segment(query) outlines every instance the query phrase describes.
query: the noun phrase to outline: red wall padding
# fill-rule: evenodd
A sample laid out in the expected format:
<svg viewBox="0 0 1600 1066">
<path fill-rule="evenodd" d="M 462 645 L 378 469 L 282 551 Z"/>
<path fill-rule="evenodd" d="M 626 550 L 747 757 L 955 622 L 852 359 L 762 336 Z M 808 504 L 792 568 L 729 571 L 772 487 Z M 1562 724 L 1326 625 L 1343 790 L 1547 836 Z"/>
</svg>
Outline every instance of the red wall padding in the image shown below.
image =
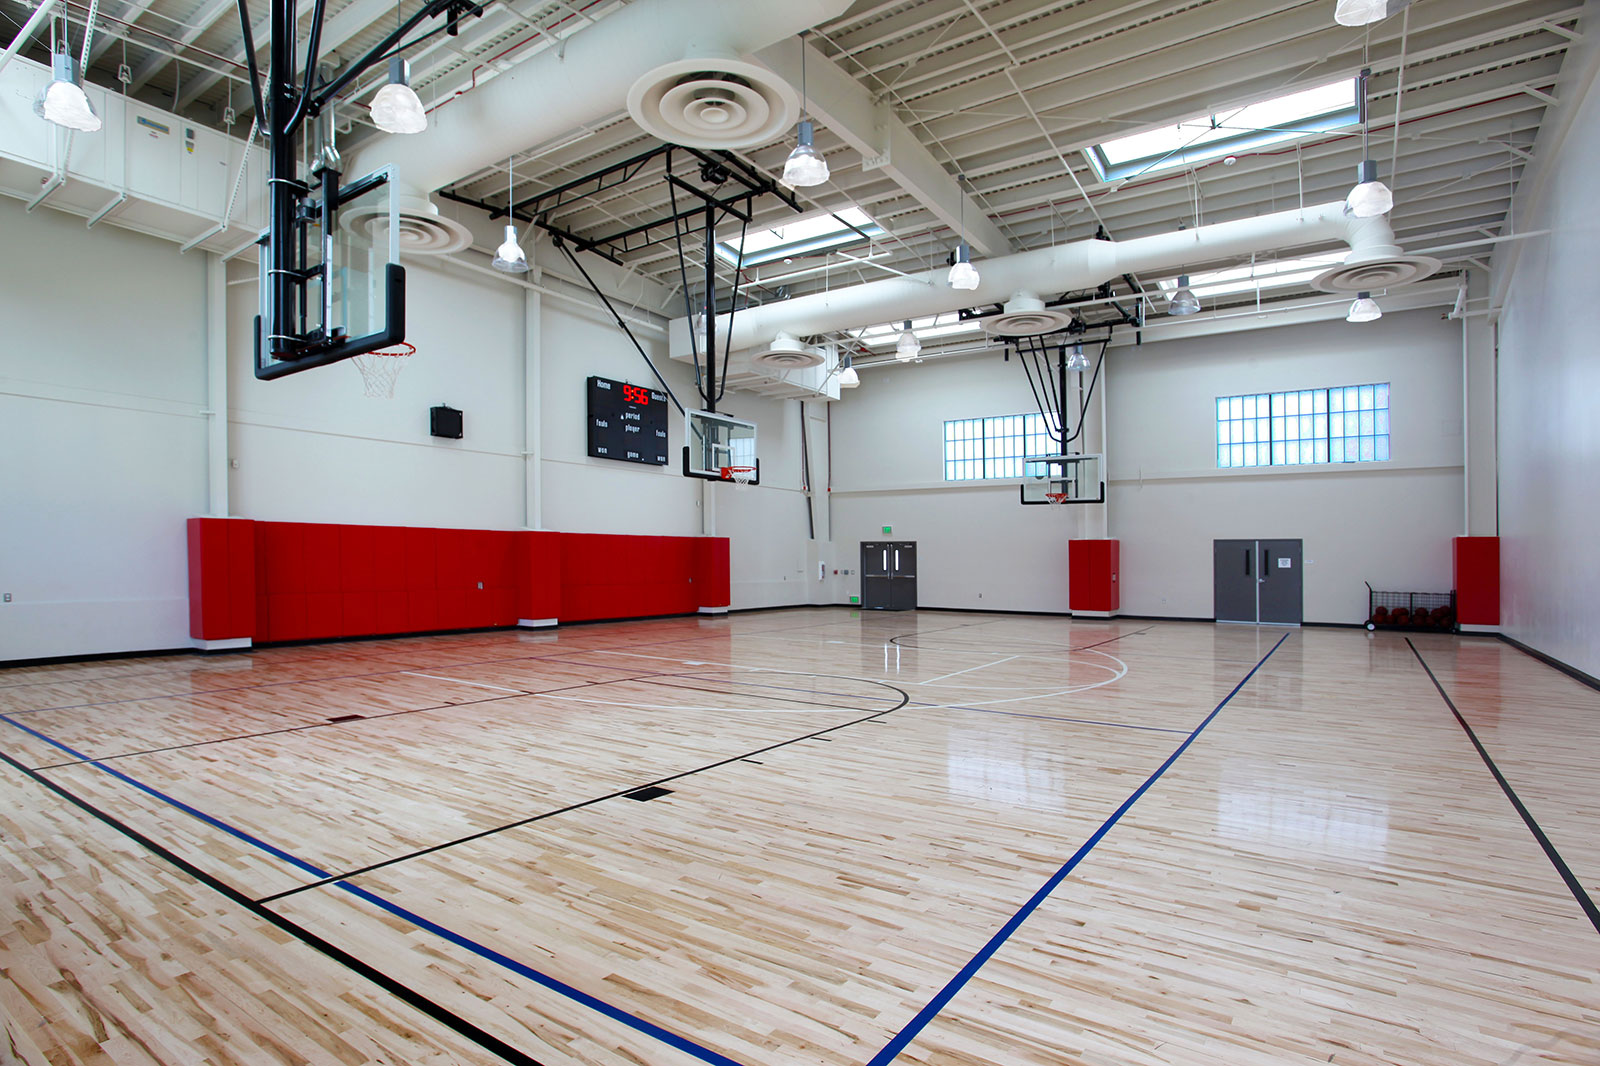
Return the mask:
<svg viewBox="0 0 1600 1066">
<path fill-rule="evenodd" d="M 1120 542 L 1116 540 L 1078 540 L 1069 541 L 1069 611 L 1113 612 L 1120 609 Z"/>
<path fill-rule="evenodd" d="M 1500 566 L 1498 537 L 1459 537 L 1453 539 L 1453 572 L 1457 601 L 1457 619 L 1459 624 L 1493 626 L 1500 624 Z"/>
<path fill-rule="evenodd" d="M 221 519 L 190 519 L 187 523 L 191 636 L 198 639 L 219 640 L 250 632 L 254 627 L 256 604 L 254 523 L 247 520 Z"/>
<path fill-rule="evenodd" d="M 189 520 L 191 636 L 202 639 L 250 638 L 264 642 L 516 625 L 520 619 L 573 621 L 685 613 L 729 604 L 727 539 L 340 525 L 199 518 Z"/>
</svg>

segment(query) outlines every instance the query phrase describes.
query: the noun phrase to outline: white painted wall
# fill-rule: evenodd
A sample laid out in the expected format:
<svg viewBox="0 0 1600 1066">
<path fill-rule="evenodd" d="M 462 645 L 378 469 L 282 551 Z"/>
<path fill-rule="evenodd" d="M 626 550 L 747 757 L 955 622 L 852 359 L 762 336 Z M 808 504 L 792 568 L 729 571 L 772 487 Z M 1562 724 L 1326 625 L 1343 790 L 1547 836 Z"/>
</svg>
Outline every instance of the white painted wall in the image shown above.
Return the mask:
<svg viewBox="0 0 1600 1066">
<path fill-rule="evenodd" d="M 1463 523 L 1461 330 L 1428 311 L 1395 314 L 1364 328 L 1337 321 L 1112 348 L 1106 373 L 1110 536 L 1122 541 L 1122 612 L 1187 618 L 1212 616 L 1212 539 L 1237 537 L 1298 537 L 1306 541 L 1306 620 L 1354 623 L 1365 619 L 1365 579 L 1382 588 L 1440 591 L 1450 588 L 1450 541 Z M 942 425 L 946 419 L 1028 412 L 1036 408 L 1021 369 L 995 354 L 870 370 L 834 412 L 836 539 L 843 545 L 881 538 L 882 525 L 919 544 L 919 600 L 925 606 L 1067 611 L 1067 540 L 1098 534 L 1096 507 L 1023 508 L 1014 483 L 943 484 Z M 1394 462 L 1359 467 L 1312 467 L 1288 473 L 1216 470 L 1214 400 L 1218 395 L 1365 383 L 1391 381 L 1395 405 Z"/>
<path fill-rule="evenodd" d="M 1567 101 L 1578 110 L 1556 157 L 1543 160 L 1549 168 L 1531 213 L 1517 215 L 1518 230 L 1553 232 L 1523 242 L 1499 323 L 1499 510 L 1502 557 L 1502 632 L 1591 675 L 1600 675 L 1600 555 L 1594 550 L 1596 529 L 1600 529 L 1600 497 L 1595 490 L 1600 464 L 1600 348 L 1592 318 L 1595 263 L 1600 260 L 1600 226 L 1594 211 L 1594 176 L 1600 169 L 1600 91 L 1591 87 L 1586 95 Z"/>
<path fill-rule="evenodd" d="M 48 210 L 28 214 L 8 200 L 0 206 L 0 300 L 0 456 L 0 589 L 14 598 L 0 605 L 0 660 L 166 648 L 187 644 L 188 622 L 184 517 L 203 512 L 206 502 L 205 256 L 180 256 L 176 245 L 109 227 L 86 231 L 83 220 Z"/>
<path fill-rule="evenodd" d="M 1461 330 L 1432 311 L 1415 310 L 1358 327 L 1343 320 L 1115 349 L 1110 391 L 1112 535 L 1122 540 L 1122 605 L 1125 613 L 1194 617 L 1212 617 L 1212 540 L 1235 538 L 1297 538 L 1304 541 L 1306 621 L 1364 622 L 1367 606 L 1365 581 L 1380 589 L 1447 592 L 1451 586 L 1451 538 L 1463 532 L 1463 480 Z M 1259 470 L 1217 470 L 1214 398 L 1249 391 L 1268 392 L 1390 381 L 1393 461 Z"/>
</svg>

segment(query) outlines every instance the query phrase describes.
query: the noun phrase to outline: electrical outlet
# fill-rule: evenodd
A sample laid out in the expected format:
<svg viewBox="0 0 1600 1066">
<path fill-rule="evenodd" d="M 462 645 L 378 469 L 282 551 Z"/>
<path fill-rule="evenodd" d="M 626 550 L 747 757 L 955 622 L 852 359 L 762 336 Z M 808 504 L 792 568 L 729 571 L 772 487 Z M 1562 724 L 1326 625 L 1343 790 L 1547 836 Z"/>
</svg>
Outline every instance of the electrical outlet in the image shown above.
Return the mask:
<svg viewBox="0 0 1600 1066">
<path fill-rule="evenodd" d="M 8 603 L 12 602 L 13 597 L 11 593 L 7 592 L 3 594 L 3 602 Z"/>
</svg>

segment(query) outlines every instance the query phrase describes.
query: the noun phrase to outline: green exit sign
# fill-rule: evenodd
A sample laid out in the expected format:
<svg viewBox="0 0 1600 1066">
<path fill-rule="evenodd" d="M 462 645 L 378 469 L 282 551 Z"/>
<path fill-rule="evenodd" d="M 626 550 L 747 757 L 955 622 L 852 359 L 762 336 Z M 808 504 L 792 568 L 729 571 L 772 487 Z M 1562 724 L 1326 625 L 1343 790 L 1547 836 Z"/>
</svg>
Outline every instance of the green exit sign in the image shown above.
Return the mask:
<svg viewBox="0 0 1600 1066">
<path fill-rule="evenodd" d="M 882 534 L 892 534 L 892 526 L 886 525 L 882 527 Z"/>
</svg>

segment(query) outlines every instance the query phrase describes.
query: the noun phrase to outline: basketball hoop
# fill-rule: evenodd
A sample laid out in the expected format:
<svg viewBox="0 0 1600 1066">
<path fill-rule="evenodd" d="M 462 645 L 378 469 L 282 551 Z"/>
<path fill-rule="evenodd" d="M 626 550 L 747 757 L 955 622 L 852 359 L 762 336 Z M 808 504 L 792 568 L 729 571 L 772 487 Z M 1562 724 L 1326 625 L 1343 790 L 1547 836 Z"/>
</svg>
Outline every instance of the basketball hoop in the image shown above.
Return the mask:
<svg viewBox="0 0 1600 1066">
<path fill-rule="evenodd" d="M 1044 495 L 1046 504 L 1059 506 L 1065 504 L 1070 496 L 1065 492 L 1047 492 Z"/>
<path fill-rule="evenodd" d="M 757 468 L 753 466 L 722 466 L 720 470 L 721 478 L 725 481 L 730 481 L 740 484 L 749 484 L 755 476 Z"/>
<path fill-rule="evenodd" d="M 361 374 L 364 384 L 365 396 L 373 398 L 393 398 L 396 380 L 407 359 L 417 351 L 412 344 L 402 341 L 396 346 L 357 355 L 350 359 Z"/>
</svg>

